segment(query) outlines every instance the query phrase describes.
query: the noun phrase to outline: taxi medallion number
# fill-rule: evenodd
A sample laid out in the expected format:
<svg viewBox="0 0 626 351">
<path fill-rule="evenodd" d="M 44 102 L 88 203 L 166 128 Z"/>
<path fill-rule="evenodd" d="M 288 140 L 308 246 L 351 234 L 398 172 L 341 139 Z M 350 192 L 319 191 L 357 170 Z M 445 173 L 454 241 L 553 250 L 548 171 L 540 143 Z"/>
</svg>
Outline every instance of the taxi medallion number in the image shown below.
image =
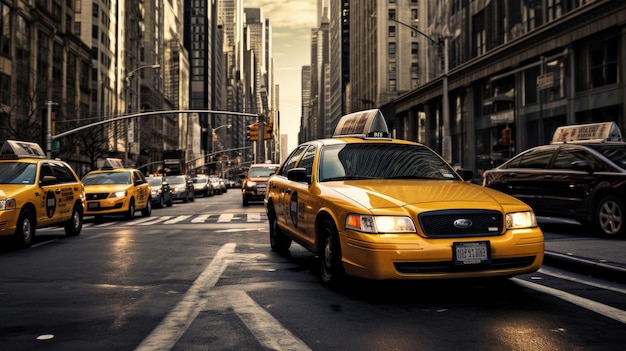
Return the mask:
<svg viewBox="0 0 626 351">
<path fill-rule="evenodd" d="M 480 264 L 490 264 L 490 247 L 488 241 L 481 241 L 479 242 L 471 242 L 453 243 L 454 264 L 458 266 Z"/>
</svg>

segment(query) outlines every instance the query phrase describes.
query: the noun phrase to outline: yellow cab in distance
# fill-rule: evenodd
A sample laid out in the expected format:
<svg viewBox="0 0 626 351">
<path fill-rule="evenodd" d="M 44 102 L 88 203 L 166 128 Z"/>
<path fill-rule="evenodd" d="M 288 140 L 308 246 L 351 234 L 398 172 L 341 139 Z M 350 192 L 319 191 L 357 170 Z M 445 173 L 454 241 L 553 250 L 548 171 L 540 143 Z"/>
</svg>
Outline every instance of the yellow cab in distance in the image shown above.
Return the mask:
<svg viewBox="0 0 626 351">
<path fill-rule="evenodd" d="M 0 236 L 13 236 L 18 244 L 27 247 L 32 245 L 35 237 L 36 229 L 54 226 L 64 226 L 67 236 L 76 236 L 81 232 L 83 221 L 83 210 L 85 206 L 85 200 L 83 186 L 73 169 L 64 161 L 48 159 L 39 145 L 35 143 L 11 140 L 6 140 L 0 151 Z"/>
<path fill-rule="evenodd" d="M 151 189 L 143 174 L 137 169 L 123 167 L 120 160 L 108 158 L 104 160 L 102 167 L 98 170 L 91 171 L 83 177 L 82 181 L 85 187 L 85 193 L 87 204 L 85 215 L 92 215 L 98 217 L 105 215 L 123 214 L 128 219 L 134 219 L 136 210 L 141 210 L 142 216 L 147 217 L 151 215 Z"/>
<path fill-rule="evenodd" d="M 347 275 L 376 280 L 429 279 L 495 277 L 509 277 L 538 270 L 544 258 L 544 238 L 531 208 L 523 202 L 503 193 L 471 183 L 472 171 L 463 169 L 456 171 L 435 152 L 423 144 L 390 138 L 384 117 L 379 110 L 368 110 L 344 116 L 339 122 L 332 138 L 304 142 L 292 151 L 274 175 L 269 178 L 264 202 L 269 221 L 271 249 L 278 252 L 286 252 L 293 240 L 319 256 L 320 277 L 325 284 L 339 283 Z"/>
</svg>

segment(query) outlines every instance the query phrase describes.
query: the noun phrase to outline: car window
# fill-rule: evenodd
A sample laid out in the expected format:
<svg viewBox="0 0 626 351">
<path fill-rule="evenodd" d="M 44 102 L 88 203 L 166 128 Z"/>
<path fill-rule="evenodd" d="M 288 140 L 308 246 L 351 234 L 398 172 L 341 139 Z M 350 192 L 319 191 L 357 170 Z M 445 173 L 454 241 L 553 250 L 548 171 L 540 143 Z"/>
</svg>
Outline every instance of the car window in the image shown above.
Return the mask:
<svg viewBox="0 0 626 351">
<path fill-rule="evenodd" d="M 162 180 L 158 178 L 148 178 L 148 182 L 150 186 L 161 186 L 162 184 Z"/>
<path fill-rule="evenodd" d="M 586 161 L 590 162 L 593 166 L 595 171 L 604 171 L 608 170 L 605 164 L 595 157 L 589 152 L 583 149 L 577 148 L 561 148 L 557 154 L 552 168 L 557 169 L 573 169 L 572 162 L 581 161 Z"/>
<path fill-rule="evenodd" d="M 282 167 L 279 171 L 278 174 L 286 177 L 287 173 L 287 171 L 295 167 L 296 163 L 307 147 L 307 145 L 301 145 L 292 152 L 284 163 Z"/>
<path fill-rule="evenodd" d="M 269 167 L 251 167 L 249 173 L 249 177 L 264 177 L 266 178 L 276 172 L 277 166 L 273 166 Z"/>
<path fill-rule="evenodd" d="M 53 173 L 57 180 L 57 183 L 68 183 L 77 182 L 77 181 L 74 177 L 71 172 L 65 165 L 58 163 L 49 163 Z"/>
<path fill-rule="evenodd" d="M 347 144 L 326 146 L 322 150 L 320 165 L 320 181 L 327 181 L 347 179 L 453 179 L 458 179 L 456 172 L 431 150 L 423 146 L 411 145 L 367 143 L 361 144 Z"/>
<path fill-rule="evenodd" d="M 306 170 L 307 175 L 312 175 L 312 172 L 314 157 L 316 153 L 317 149 L 318 148 L 314 145 L 310 145 L 306 150 L 298 164 L 298 167 L 303 168 L 307 169 Z"/>
<path fill-rule="evenodd" d="M 169 184 L 184 184 L 185 182 L 185 180 L 183 178 L 179 177 L 168 177 L 167 179 Z"/>
<path fill-rule="evenodd" d="M 37 165 L 36 163 L 17 162 L 2 162 L 0 165 L 0 184 L 34 184 L 36 175 Z"/>
<path fill-rule="evenodd" d="M 45 163 L 41 165 L 40 174 L 40 180 L 44 180 L 42 179 L 46 176 L 54 176 L 54 174 L 51 168 L 50 167 L 49 163 Z"/>
<path fill-rule="evenodd" d="M 82 181 L 84 185 L 114 184 L 131 184 L 130 172 L 105 172 L 101 173 L 88 174 L 84 177 Z"/>
<path fill-rule="evenodd" d="M 551 149 L 534 149 L 527 152 L 523 154 L 519 157 L 519 163 L 517 164 L 514 162 L 509 163 L 506 168 L 536 168 L 543 169 L 547 167 L 553 155 L 554 149 L 550 148 Z"/>
<path fill-rule="evenodd" d="M 609 159 L 619 167 L 626 170 L 626 146 L 617 146 L 601 145 L 603 146 L 595 147 L 595 149 Z"/>
</svg>

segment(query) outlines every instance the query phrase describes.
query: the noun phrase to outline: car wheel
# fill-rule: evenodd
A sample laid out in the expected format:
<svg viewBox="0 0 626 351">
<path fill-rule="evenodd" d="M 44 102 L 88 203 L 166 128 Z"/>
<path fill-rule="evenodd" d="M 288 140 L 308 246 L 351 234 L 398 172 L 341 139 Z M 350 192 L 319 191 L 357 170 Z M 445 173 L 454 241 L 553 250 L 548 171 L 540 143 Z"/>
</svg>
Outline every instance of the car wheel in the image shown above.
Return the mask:
<svg viewBox="0 0 626 351">
<path fill-rule="evenodd" d="M 24 209 L 20 214 L 17 224 L 15 235 L 16 240 L 18 245 L 25 247 L 30 247 L 34 240 L 36 228 L 34 217 L 30 210 Z"/>
<path fill-rule="evenodd" d="M 83 222 L 83 212 L 82 205 L 77 202 L 74 206 L 71 218 L 67 221 L 66 221 L 64 226 L 66 235 L 69 236 L 74 236 L 79 235 L 82 228 Z"/>
<path fill-rule="evenodd" d="M 147 202 L 146 207 L 141 211 L 143 217 L 147 217 L 151 216 L 152 205 L 151 204 L 151 199 L 149 198 Z"/>
<path fill-rule="evenodd" d="M 320 268 L 320 273 L 323 283 L 330 285 L 335 285 L 340 282 L 345 274 L 342 264 L 342 255 L 337 231 L 333 222 L 328 219 L 324 219 L 321 224 L 319 233 L 320 247 L 318 251 Z"/>
<path fill-rule="evenodd" d="M 623 202 L 615 196 L 606 196 L 600 200 L 595 210 L 594 223 L 598 232 L 604 236 L 616 237 L 624 234 L 624 220 L 625 210 Z"/>
<path fill-rule="evenodd" d="M 130 220 L 134 219 L 135 217 L 135 206 L 134 199 L 131 198 L 130 201 L 128 210 L 126 214 L 126 218 Z"/>
<path fill-rule="evenodd" d="M 292 240 L 281 231 L 277 225 L 277 220 L 275 214 L 272 209 L 269 214 L 269 225 L 270 241 L 271 249 L 276 252 L 281 253 L 285 253 L 289 249 Z"/>
<path fill-rule="evenodd" d="M 161 195 L 159 199 L 159 207 L 163 208 L 164 206 L 165 208 L 165 201 L 163 195 Z"/>
</svg>

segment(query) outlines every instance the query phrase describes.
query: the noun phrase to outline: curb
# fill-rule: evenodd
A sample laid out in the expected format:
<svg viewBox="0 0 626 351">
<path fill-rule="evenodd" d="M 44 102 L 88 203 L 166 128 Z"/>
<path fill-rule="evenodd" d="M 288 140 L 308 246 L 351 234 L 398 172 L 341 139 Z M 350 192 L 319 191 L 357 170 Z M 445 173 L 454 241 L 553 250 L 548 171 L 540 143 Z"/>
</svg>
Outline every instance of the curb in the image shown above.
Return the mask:
<svg viewBox="0 0 626 351">
<path fill-rule="evenodd" d="M 545 251 L 543 264 L 547 265 L 602 279 L 613 281 L 621 283 L 626 283 L 626 268 L 606 262 L 594 260 L 573 256 L 551 251 Z"/>
</svg>

